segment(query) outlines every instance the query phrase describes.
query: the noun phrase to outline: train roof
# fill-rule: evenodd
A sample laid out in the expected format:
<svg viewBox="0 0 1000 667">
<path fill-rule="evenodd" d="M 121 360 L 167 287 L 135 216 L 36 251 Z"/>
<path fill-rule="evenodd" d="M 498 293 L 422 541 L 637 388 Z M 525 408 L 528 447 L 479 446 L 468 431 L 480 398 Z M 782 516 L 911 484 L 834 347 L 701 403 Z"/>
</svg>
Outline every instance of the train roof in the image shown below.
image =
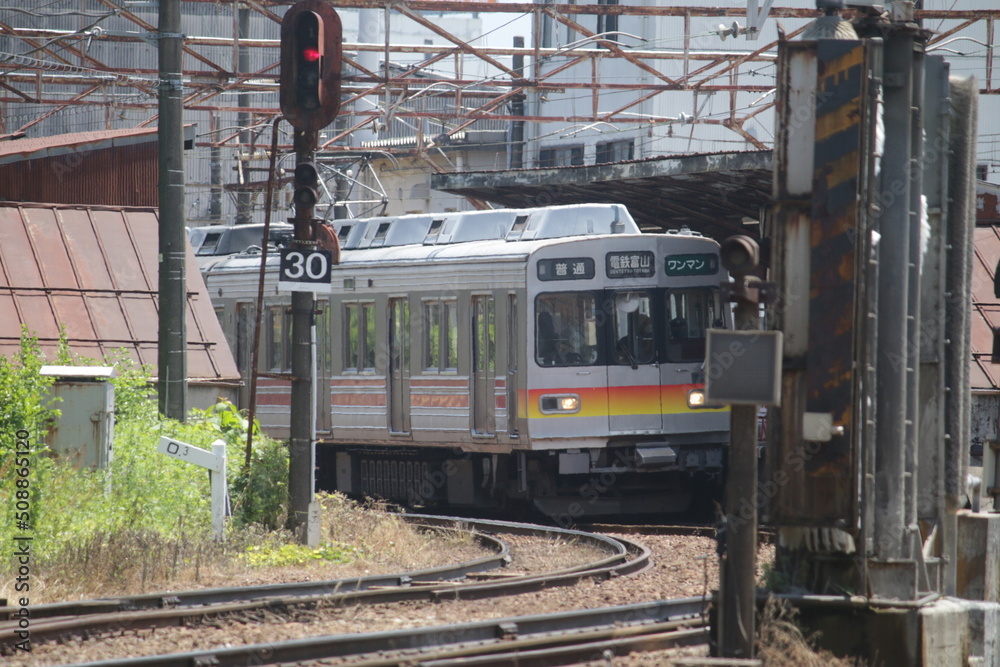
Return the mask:
<svg viewBox="0 0 1000 667">
<path fill-rule="evenodd" d="M 363 219 L 336 220 L 331 223 L 337 233 L 342 249 L 347 250 L 406 245 L 447 245 L 497 239 L 515 241 L 615 233 L 640 233 L 639 228 L 626 208 L 620 204 L 576 204 L 525 209 L 509 209 L 440 213 L 426 213 Z"/>
<path fill-rule="evenodd" d="M 342 251 L 340 264 L 333 267 L 334 273 L 379 264 L 398 263 L 481 261 L 486 262 L 509 261 L 521 261 L 543 248 L 564 245 L 575 245 L 587 243 L 605 243 L 619 239 L 684 239 L 691 243 L 701 243 L 718 246 L 714 240 L 685 230 L 664 234 L 608 234 L 538 239 L 512 242 L 504 239 L 494 239 L 444 245 L 430 245 L 416 244 L 348 250 Z M 234 255 L 205 267 L 213 274 L 259 270 L 260 253 Z M 268 253 L 268 268 L 276 268 L 279 261 L 278 253 Z"/>
<path fill-rule="evenodd" d="M 619 245 L 618 241 L 628 239 L 642 239 L 645 244 L 651 239 L 680 238 L 717 246 L 715 241 L 699 235 L 686 233 L 664 234 L 636 234 L 612 234 L 541 239 L 527 241 L 511 242 L 503 240 L 488 240 L 441 246 L 412 245 L 344 252 L 340 265 L 333 270 L 348 270 L 354 267 L 385 263 L 400 263 L 434 261 L 512 261 L 523 260 L 544 248 L 567 245 L 612 244 Z"/>
<path fill-rule="evenodd" d="M 340 270 L 347 266 L 395 261 L 427 261 L 442 260 L 522 258 L 544 246 L 589 238 L 635 236 L 642 234 L 625 207 L 619 204 L 579 204 L 529 209 L 511 209 L 435 214 L 413 214 L 404 216 L 334 221 L 342 248 Z M 203 266 L 204 273 L 238 272 L 260 268 L 260 252 L 248 252 L 213 261 Z M 268 266 L 276 265 L 279 259 L 276 252 L 268 256 Z M 699 234 L 683 231 L 674 234 L 697 238 Z"/>
</svg>

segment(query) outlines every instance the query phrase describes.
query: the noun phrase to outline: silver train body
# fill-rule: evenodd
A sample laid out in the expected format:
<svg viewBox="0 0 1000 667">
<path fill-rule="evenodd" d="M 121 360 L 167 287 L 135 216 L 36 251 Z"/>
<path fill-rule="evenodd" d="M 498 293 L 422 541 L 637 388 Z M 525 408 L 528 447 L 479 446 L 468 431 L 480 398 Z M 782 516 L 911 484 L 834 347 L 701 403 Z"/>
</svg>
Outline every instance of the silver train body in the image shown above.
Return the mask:
<svg viewBox="0 0 1000 667">
<path fill-rule="evenodd" d="M 719 481 L 728 435 L 728 411 L 688 407 L 687 394 L 702 387 L 706 328 L 729 325 L 729 308 L 719 301 L 719 283 L 726 279 L 714 241 L 691 233 L 641 234 L 624 207 L 617 205 L 574 206 L 339 221 L 335 224 L 342 246 L 341 263 L 334 268 L 330 294 L 317 294 L 316 331 L 317 478 L 319 486 L 410 503 L 481 507 L 528 501 L 564 523 L 583 516 L 683 511 L 700 491 Z M 288 437 L 291 295 L 277 290 L 277 257 L 266 266 L 257 414 L 266 430 L 278 437 Z M 242 372 L 248 370 L 260 254 L 241 254 L 210 264 L 202 272 Z"/>
</svg>

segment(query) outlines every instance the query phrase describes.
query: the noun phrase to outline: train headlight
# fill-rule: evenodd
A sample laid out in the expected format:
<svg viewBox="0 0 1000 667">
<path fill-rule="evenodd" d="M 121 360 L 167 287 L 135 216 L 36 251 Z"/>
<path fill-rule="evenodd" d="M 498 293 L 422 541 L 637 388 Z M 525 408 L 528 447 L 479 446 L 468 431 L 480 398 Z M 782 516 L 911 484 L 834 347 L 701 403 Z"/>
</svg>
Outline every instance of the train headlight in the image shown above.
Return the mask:
<svg viewBox="0 0 1000 667">
<path fill-rule="evenodd" d="M 697 409 L 706 407 L 706 397 L 703 389 L 691 389 L 687 395 L 687 406 L 691 409 Z"/>
<path fill-rule="evenodd" d="M 563 394 L 559 395 L 544 395 L 540 397 L 539 403 L 540 411 L 544 414 L 570 414 L 579 412 L 581 405 L 581 401 L 579 396 L 574 394 Z"/>
</svg>

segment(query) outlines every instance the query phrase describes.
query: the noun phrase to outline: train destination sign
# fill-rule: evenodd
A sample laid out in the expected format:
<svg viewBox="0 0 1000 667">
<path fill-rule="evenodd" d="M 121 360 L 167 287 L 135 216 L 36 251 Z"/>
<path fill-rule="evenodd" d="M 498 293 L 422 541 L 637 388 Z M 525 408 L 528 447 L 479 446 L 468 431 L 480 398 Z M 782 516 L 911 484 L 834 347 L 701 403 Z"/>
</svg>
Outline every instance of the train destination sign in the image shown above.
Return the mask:
<svg viewBox="0 0 1000 667">
<path fill-rule="evenodd" d="M 606 274 L 608 278 L 646 278 L 651 277 L 655 274 L 654 255 L 653 251 L 627 251 L 623 252 L 611 252 L 606 254 Z"/>
<path fill-rule="evenodd" d="M 667 276 L 680 276 L 713 275 L 719 272 L 719 259 L 716 254 L 708 253 L 701 253 L 697 254 L 686 254 L 668 255 L 665 259 L 665 272 Z"/>
<path fill-rule="evenodd" d="M 283 248 L 280 255 L 279 278 L 278 286 L 280 290 L 289 291 L 331 292 L 331 276 L 332 254 L 329 250 L 309 249 Z"/>
<path fill-rule="evenodd" d="M 595 263 L 593 258 L 587 257 L 580 257 L 576 258 L 539 259 L 537 267 L 538 279 L 544 281 L 593 279 L 595 275 Z"/>
</svg>

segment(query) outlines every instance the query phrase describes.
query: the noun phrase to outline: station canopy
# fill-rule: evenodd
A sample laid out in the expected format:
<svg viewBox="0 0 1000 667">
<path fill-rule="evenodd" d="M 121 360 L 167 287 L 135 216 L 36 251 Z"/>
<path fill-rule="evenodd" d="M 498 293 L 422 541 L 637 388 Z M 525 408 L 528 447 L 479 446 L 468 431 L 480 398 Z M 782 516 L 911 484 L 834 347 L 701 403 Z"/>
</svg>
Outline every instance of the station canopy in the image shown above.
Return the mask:
<svg viewBox="0 0 1000 667">
<path fill-rule="evenodd" d="M 661 232 L 686 226 L 707 236 L 720 240 L 728 236 L 741 233 L 759 237 L 759 222 L 771 203 L 772 185 L 772 151 L 708 153 L 661 157 L 597 165 L 433 174 L 431 184 L 434 189 L 513 208 L 582 203 L 623 203 L 644 232 Z"/>
</svg>

